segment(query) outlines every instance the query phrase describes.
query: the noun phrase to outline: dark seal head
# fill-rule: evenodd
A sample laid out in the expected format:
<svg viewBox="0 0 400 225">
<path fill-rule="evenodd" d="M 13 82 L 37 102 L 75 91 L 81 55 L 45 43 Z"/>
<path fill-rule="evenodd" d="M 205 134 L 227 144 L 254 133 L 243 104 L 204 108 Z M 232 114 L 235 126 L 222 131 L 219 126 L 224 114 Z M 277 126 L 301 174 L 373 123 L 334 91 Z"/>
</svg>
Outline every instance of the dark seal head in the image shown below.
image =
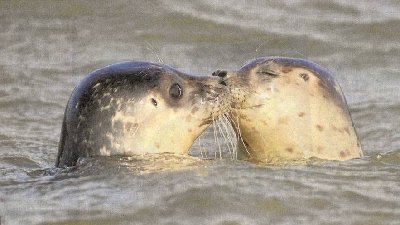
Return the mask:
<svg viewBox="0 0 400 225">
<path fill-rule="evenodd" d="M 232 123 L 242 140 L 241 151 L 247 151 L 250 159 L 267 163 L 273 163 L 305 160 L 313 157 L 328 160 L 346 160 L 362 156 L 362 150 L 343 94 L 338 84 L 334 79 L 333 75 L 324 68 L 312 62 L 303 59 L 274 57 L 265 57 L 253 60 L 242 67 L 239 71 L 227 74 L 223 79 L 230 89 L 232 101 L 230 115 Z"/>
<path fill-rule="evenodd" d="M 219 84 L 218 78 L 210 77 L 190 76 L 167 66 L 146 62 L 130 61 L 111 65 L 93 72 L 84 78 L 74 90 L 68 102 L 65 112 L 56 164 L 57 167 L 71 166 L 75 165 L 79 157 L 86 157 L 98 155 L 113 155 L 128 156 L 137 154 L 169 152 L 176 153 L 187 153 L 194 141 L 223 110 L 224 98 L 226 92 L 226 86 Z"/>
</svg>

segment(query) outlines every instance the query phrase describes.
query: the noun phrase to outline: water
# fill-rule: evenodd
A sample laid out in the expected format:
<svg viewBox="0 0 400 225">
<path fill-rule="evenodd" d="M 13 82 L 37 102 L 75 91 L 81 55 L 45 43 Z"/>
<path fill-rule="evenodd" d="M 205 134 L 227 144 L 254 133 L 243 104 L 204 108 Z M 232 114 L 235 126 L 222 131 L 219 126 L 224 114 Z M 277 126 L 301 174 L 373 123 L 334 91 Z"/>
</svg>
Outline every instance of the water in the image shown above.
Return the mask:
<svg viewBox="0 0 400 225">
<path fill-rule="evenodd" d="M 52 1 L 0 1 L 0 224 L 255 224 L 399 224 L 400 218 L 400 68 L 400 3 L 396 1 L 312 1 L 290 0 L 267 3 L 263 1 L 176 1 L 119 1 L 110 2 Z M 164 63 L 193 74 L 209 74 L 218 69 L 235 70 L 250 59 L 271 55 L 307 58 L 327 67 L 335 74 L 345 93 L 366 157 L 346 162 L 314 162 L 307 165 L 279 166 L 262 166 L 229 159 L 215 160 L 202 160 L 179 156 L 162 155 L 139 159 L 103 158 L 83 161 L 78 169 L 69 172 L 52 170 L 57 176 L 41 174 L 54 165 L 64 108 L 71 92 L 83 76 L 94 69 L 122 60 L 137 59 Z M 219 150 L 210 134 L 197 143 L 192 153 L 207 148 L 208 153 Z"/>
</svg>

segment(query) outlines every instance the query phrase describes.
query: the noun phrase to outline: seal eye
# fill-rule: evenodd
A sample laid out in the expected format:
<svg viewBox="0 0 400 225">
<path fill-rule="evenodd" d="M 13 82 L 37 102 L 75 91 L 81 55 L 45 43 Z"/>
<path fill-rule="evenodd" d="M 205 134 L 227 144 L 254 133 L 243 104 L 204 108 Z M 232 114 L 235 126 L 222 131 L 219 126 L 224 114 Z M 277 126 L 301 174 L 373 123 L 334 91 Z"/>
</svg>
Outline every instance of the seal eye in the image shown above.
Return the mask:
<svg viewBox="0 0 400 225">
<path fill-rule="evenodd" d="M 171 87 L 169 91 L 170 96 L 171 96 L 175 98 L 179 98 L 181 97 L 183 92 L 182 93 L 182 89 L 180 85 L 176 83 L 174 83 Z"/>
</svg>

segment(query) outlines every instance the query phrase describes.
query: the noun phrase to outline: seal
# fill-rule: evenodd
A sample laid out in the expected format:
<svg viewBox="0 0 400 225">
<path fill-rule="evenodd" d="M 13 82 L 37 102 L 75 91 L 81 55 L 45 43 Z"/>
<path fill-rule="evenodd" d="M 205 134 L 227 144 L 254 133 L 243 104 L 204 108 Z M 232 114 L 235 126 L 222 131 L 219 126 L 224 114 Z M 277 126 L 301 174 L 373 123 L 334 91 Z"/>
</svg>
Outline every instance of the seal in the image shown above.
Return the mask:
<svg viewBox="0 0 400 225">
<path fill-rule="evenodd" d="M 194 141 L 213 121 L 223 111 L 225 99 L 224 95 L 228 93 L 225 84 L 221 84 L 218 78 L 210 76 L 192 76 L 181 72 L 171 67 L 148 62 L 134 61 L 129 61 L 111 65 L 95 71 L 87 75 L 74 90 L 68 102 L 64 115 L 56 163 L 56 167 L 75 166 L 79 157 L 87 157 L 99 155 L 106 156 L 116 155 L 125 156 L 147 153 L 160 153 L 164 152 L 179 153 L 187 153 Z"/>
<path fill-rule="evenodd" d="M 312 62 L 303 59 L 276 57 L 262 57 L 249 62 L 236 72 L 217 74 L 229 87 L 231 94 L 231 108 L 229 115 L 232 124 L 241 140 L 239 152 L 247 152 L 249 160 L 267 163 L 275 163 L 307 160 L 311 158 L 317 158 L 325 160 L 346 160 L 363 156 L 361 146 L 349 112 L 345 98 L 339 85 L 334 79 L 333 75 L 324 68 Z"/>
</svg>

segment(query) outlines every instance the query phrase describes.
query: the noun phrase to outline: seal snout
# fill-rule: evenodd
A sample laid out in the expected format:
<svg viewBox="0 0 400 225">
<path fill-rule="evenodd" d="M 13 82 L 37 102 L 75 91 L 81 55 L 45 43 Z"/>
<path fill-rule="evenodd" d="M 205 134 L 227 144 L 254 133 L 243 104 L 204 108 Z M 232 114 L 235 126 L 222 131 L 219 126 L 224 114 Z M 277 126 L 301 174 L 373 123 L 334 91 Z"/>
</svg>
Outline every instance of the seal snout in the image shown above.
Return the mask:
<svg viewBox="0 0 400 225">
<path fill-rule="evenodd" d="M 213 71 L 212 76 L 217 76 L 221 79 L 217 82 L 220 84 L 224 86 L 228 86 L 227 85 L 225 78 L 227 78 L 227 76 L 228 72 L 224 70 L 218 70 L 214 72 Z"/>
<path fill-rule="evenodd" d="M 227 71 L 223 70 L 218 70 L 214 72 L 213 71 L 212 76 L 217 76 L 223 78 L 227 76 Z"/>
</svg>

